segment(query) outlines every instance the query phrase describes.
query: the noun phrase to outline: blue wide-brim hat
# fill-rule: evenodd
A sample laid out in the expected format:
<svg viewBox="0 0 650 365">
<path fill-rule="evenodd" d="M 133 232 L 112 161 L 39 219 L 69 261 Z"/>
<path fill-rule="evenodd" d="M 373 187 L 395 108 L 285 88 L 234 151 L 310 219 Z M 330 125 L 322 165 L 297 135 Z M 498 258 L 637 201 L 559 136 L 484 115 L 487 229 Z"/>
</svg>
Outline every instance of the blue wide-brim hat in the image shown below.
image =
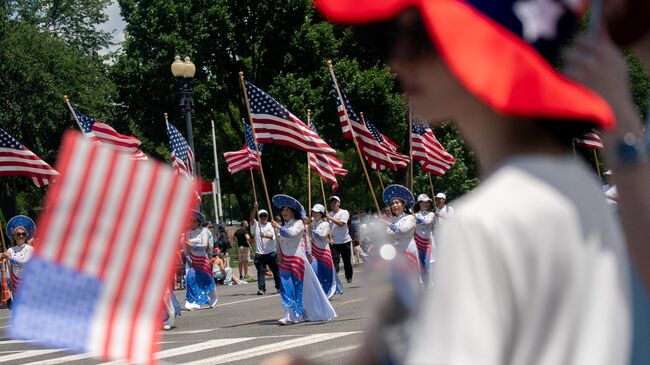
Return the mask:
<svg viewBox="0 0 650 365">
<path fill-rule="evenodd" d="M 277 207 L 277 208 L 288 207 L 295 211 L 300 212 L 302 218 L 306 218 L 306 213 L 302 205 L 294 198 L 290 196 L 282 194 L 277 195 L 273 196 L 272 201 L 273 205 Z"/>
<path fill-rule="evenodd" d="M 200 224 L 203 224 L 206 220 L 205 216 L 200 212 L 197 210 L 192 210 L 193 218 L 198 220 Z"/>
<path fill-rule="evenodd" d="M 415 199 L 413 195 L 410 190 L 403 186 L 398 184 L 393 184 L 386 187 L 383 193 L 383 200 L 386 205 L 390 205 L 392 200 L 395 198 L 397 198 L 405 202 L 406 206 L 410 208 L 414 205 Z"/>
<path fill-rule="evenodd" d="M 26 230 L 28 239 L 32 238 L 36 227 L 35 223 L 30 217 L 23 215 L 17 215 L 9 220 L 7 223 L 6 230 L 7 236 L 11 238 L 13 235 L 13 233 L 17 228 L 21 227 Z"/>
</svg>

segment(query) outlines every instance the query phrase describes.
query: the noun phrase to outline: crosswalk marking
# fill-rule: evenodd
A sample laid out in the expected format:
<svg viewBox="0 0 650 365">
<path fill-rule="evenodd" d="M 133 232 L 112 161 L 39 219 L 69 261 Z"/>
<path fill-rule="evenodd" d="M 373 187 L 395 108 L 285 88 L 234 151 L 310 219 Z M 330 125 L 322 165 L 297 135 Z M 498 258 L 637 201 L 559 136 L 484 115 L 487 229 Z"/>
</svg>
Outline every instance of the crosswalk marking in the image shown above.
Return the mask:
<svg viewBox="0 0 650 365">
<path fill-rule="evenodd" d="M 64 351 L 65 350 L 59 349 L 45 349 L 43 350 L 29 350 L 22 352 L 10 355 L 0 356 L 0 363 L 8 361 L 23 359 L 31 357 L 38 356 Z"/>
<path fill-rule="evenodd" d="M 266 345 L 254 347 L 244 350 L 222 355 L 202 359 L 197 361 L 186 363 L 186 365 L 204 365 L 221 364 L 234 361 L 242 360 L 292 348 L 304 346 L 353 334 L 359 332 L 340 332 L 338 333 L 327 333 L 315 334 L 295 339 L 283 341 Z"/>
<path fill-rule="evenodd" d="M 33 362 L 26 364 L 22 364 L 25 365 L 32 365 L 36 364 L 43 365 L 53 365 L 76 361 L 85 359 L 93 357 L 89 354 L 78 354 L 76 355 L 71 355 L 53 359 L 49 359 L 40 361 Z"/>
<path fill-rule="evenodd" d="M 331 355 L 340 354 L 349 351 L 354 350 L 361 347 L 361 345 L 352 345 L 348 346 L 326 350 L 308 356 L 309 359 L 317 359 L 322 357 L 326 357 Z"/>
</svg>

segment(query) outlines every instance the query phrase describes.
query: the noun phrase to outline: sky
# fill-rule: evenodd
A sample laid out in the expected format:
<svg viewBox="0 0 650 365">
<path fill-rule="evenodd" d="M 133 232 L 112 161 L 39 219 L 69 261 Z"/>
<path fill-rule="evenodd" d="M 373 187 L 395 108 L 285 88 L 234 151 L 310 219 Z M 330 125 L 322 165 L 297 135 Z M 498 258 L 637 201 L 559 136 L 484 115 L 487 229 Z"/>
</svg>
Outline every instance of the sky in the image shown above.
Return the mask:
<svg viewBox="0 0 650 365">
<path fill-rule="evenodd" d="M 105 23 L 97 26 L 98 29 L 106 31 L 113 35 L 112 42 L 116 44 L 108 48 L 104 52 L 114 51 L 119 49 L 120 45 L 124 40 L 124 29 L 126 24 L 123 19 L 120 15 L 120 9 L 117 1 L 113 1 L 105 10 L 105 12 L 108 16 L 108 21 Z"/>
</svg>

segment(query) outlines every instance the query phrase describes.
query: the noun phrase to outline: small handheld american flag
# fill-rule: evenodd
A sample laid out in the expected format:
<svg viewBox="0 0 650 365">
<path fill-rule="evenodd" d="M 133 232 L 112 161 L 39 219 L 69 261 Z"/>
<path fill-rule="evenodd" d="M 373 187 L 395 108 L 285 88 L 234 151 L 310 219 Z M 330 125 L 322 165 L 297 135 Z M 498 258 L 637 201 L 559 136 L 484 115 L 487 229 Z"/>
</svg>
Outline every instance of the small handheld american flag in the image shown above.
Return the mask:
<svg viewBox="0 0 650 365">
<path fill-rule="evenodd" d="M 62 174 L 47 193 L 45 208 L 39 220 L 38 233 L 41 240 L 25 270 L 20 289 L 16 294 L 9 332 L 13 338 L 35 341 L 45 346 L 87 353 L 106 359 L 125 359 L 130 362 L 153 363 L 157 331 L 161 325 L 163 296 L 171 275 L 181 233 L 189 221 L 194 188 L 190 181 L 176 174 L 166 165 L 151 161 L 135 161 L 105 145 L 94 143 L 75 132 L 68 132 L 64 137 L 57 164 Z"/>
</svg>

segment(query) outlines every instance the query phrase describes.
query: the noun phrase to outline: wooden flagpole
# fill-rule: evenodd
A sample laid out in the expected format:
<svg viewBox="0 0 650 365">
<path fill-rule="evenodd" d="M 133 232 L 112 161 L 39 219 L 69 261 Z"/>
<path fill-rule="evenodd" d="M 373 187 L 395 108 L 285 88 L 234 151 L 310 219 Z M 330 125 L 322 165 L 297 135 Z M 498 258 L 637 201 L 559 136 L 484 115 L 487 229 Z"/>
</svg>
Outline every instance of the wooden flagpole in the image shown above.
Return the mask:
<svg viewBox="0 0 650 365">
<path fill-rule="evenodd" d="M 249 169 L 251 181 L 252 183 L 252 187 L 254 198 L 254 202 L 258 202 L 256 191 L 256 188 L 254 180 L 253 169 Z"/>
<path fill-rule="evenodd" d="M 64 98 L 64 101 L 68 107 L 73 117 L 81 131 L 83 132 L 83 128 L 70 103 L 67 95 L 64 95 L 63 100 Z"/>
<path fill-rule="evenodd" d="M 310 160 L 310 154 L 308 151 L 307 156 L 307 171 L 308 193 L 308 205 L 307 209 L 309 209 L 309 215 L 311 218 L 311 206 L 312 208 L 311 201 L 311 172 L 309 160 Z M 310 126 L 311 124 L 311 110 L 307 109 L 307 117 L 308 122 L 307 125 Z"/>
<path fill-rule="evenodd" d="M 428 171 L 427 174 L 429 180 L 431 191 L 431 195 L 432 193 L 431 199 L 434 199 L 435 195 L 434 188 L 434 186 L 432 182 L 431 174 Z"/>
<path fill-rule="evenodd" d="M 320 184 L 323 200 L 324 206 L 327 211 L 327 201 L 322 177 L 318 177 L 320 178 Z"/>
<path fill-rule="evenodd" d="M 414 192 L 413 188 L 414 184 L 413 178 L 414 174 L 414 166 L 412 137 L 413 135 L 413 127 L 412 122 L 413 118 L 412 113 L 412 109 L 409 101 L 408 107 L 409 131 L 409 144 L 410 174 L 410 185 L 409 185 L 411 192 Z"/>
<path fill-rule="evenodd" d="M 379 171 L 380 170 L 375 170 L 377 175 L 382 189 L 382 194 L 385 189 L 383 182 L 383 180 Z"/>
<path fill-rule="evenodd" d="M 595 149 L 592 149 L 595 161 L 596 168 L 597 172 L 599 178 L 602 179 L 600 167 L 599 161 L 597 153 Z"/>
<path fill-rule="evenodd" d="M 363 168 L 367 183 L 369 187 L 377 210 L 378 214 L 381 214 L 381 210 L 368 173 L 355 133 L 353 128 L 350 129 L 351 133 L 355 147 L 357 151 L 361 164 Z M 334 82 L 338 97 L 341 103 L 346 119 L 352 123 L 349 118 L 348 112 L 338 84 L 338 82 L 334 73 L 332 61 L 328 59 L 327 63 L 329 70 L 331 76 Z"/>
<path fill-rule="evenodd" d="M 273 210 L 266 183 L 262 160 L 258 145 L 253 119 L 244 79 L 244 74 L 242 70 L 239 73 L 241 84 L 243 90 L 245 103 L 249 117 L 253 134 L 255 144 L 255 148 L 257 153 L 258 159 L 260 166 L 260 171 L 262 179 L 266 200 L 271 218 L 274 219 Z"/>
</svg>

